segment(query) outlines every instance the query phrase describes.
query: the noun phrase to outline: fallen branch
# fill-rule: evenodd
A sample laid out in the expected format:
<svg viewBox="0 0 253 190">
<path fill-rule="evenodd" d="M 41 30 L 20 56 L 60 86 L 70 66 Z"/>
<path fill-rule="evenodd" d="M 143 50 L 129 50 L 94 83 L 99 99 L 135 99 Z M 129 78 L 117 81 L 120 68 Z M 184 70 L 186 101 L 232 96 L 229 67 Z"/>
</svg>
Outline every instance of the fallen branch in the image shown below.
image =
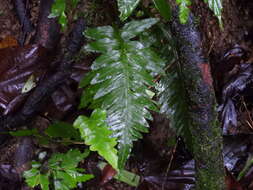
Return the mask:
<svg viewBox="0 0 253 190">
<path fill-rule="evenodd" d="M 222 138 L 221 127 L 217 119 L 216 101 L 212 81 L 210 70 L 210 66 L 205 55 L 204 54 L 201 45 L 201 41 L 200 34 L 195 23 L 198 23 L 191 14 L 187 23 L 188 24 L 180 24 L 178 18 L 174 19 L 172 27 L 175 34 L 178 40 L 178 48 L 181 70 L 189 100 L 190 107 L 189 108 L 191 120 L 190 129 L 192 135 L 193 145 L 192 145 L 196 171 L 196 190 L 221 190 L 225 189 L 225 175 L 223 163 L 222 148 Z"/>
</svg>

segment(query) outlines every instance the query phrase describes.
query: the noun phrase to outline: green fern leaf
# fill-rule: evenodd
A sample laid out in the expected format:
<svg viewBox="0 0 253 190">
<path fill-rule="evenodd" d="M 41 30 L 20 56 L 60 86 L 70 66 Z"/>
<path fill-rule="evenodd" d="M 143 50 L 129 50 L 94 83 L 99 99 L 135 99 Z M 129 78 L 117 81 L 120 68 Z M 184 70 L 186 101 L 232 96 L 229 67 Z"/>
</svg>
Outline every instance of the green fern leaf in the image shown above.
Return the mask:
<svg viewBox="0 0 253 190">
<path fill-rule="evenodd" d="M 118 4 L 118 8 L 120 12 L 120 17 L 121 21 L 123 21 L 127 19 L 131 14 L 137 6 L 139 4 L 140 0 L 117 0 Z"/>
<path fill-rule="evenodd" d="M 222 0 L 204 0 L 204 2 L 208 4 L 209 8 L 213 11 L 215 15 L 218 19 L 221 27 L 222 25 L 222 11 L 223 7 L 222 4 Z"/>
<path fill-rule="evenodd" d="M 119 161 L 118 161 L 120 169 L 123 167 L 130 153 L 134 141 L 142 137 L 141 132 L 147 132 L 148 124 L 146 119 L 152 119 L 151 115 L 148 110 L 156 110 L 156 105 L 147 94 L 148 87 L 154 87 L 153 76 L 163 72 L 162 69 L 165 63 L 149 48 L 144 46 L 144 44 L 138 41 L 131 40 L 144 31 L 156 23 L 157 19 L 152 18 L 139 21 L 132 21 L 124 25 L 122 29 L 114 29 L 110 26 L 93 29 L 88 29 L 85 36 L 97 40 L 88 44 L 86 49 L 90 51 L 103 53 L 96 59 L 92 66 L 92 72 L 85 76 L 81 84 L 82 87 L 87 86 L 81 101 L 81 105 L 86 105 L 90 104 L 90 108 L 101 108 L 107 110 L 108 118 L 108 123 L 113 131 L 113 136 L 118 138 Z"/>
<path fill-rule="evenodd" d="M 77 4 L 78 4 L 79 0 L 72 0 L 68 2 L 66 1 L 68 0 L 55 0 L 52 6 L 50 15 L 47 17 L 52 18 L 58 17 L 58 23 L 60 24 L 63 31 L 66 30 L 67 25 L 68 23 L 67 14 L 69 10 L 76 8 Z M 71 7 L 67 7 L 68 3 L 70 3 Z"/>
<path fill-rule="evenodd" d="M 49 183 L 53 179 L 54 188 L 52 189 L 59 190 L 69 190 L 75 188 L 79 182 L 84 182 L 94 177 L 92 176 L 94 175 L 79 173 L 85 171 L 82 169 L 77 167 L 78 163 L 88 156 L 89 151 L 82 153 L 79 150 L 75 149 L 73 150 L 69 150 L 66 154 L 58 153 L 53 154 L 51 158 L 45 163 L 43 165 L 38 162 L 32 161 L 32 168 L 24 173 L 25 180 L 29 187 L 34 187 L 40 184 L 41 190 L 49 190 Z M 43 173 L 41 172 L 43 169 Z"/>
<path fill-rule="evenodd" d="M 192 139 L 189 127 L 191 124 L 190 116 L 188 111 L 189 107 L 188 97 L 184 86 L 184 82 L 182 77 L 180 74 L 180 70 L 177 66 L 177 65 L 172 68 L 160 82 L 160 96 L 159 101 L 162 106 L 161 107 L 161 113 L 163 113 L 167 114 L 170 119 L 171 123 L 170 123 L 172 128 L 174 128 L 178 136 L 182 136 L 184 139 L 189 149 L 191 150 L 192 146 Z"/>
<path fill-rule="evenodd" d="M 179 19 L 181 23 L 185 24 L 187 22 L 189 15 L 190 11 L 188 6 L 192 5 L 191 4 L 191 1 L 189 0 L 176 0 L 176 2 L 179 6 Z"/>
<path fill-rule="evenodd" d="M 167 21 L 169 21 L 171 18 L 172 13 L 171 12 L 171 8 L 167 1 L 165 0 L 153 0 L 153 2 L 155 6 L 160 13 L 163 18 Z"/>
<path fill-rule="evenodd" d="M 84 116 L 79 116 L 74 123 L 74 127 L 80 130 L 81 136 L 84 140 L 86 145 L 89 145 L 91 151 L 96 151 L 111 164 L 113 168 L 118 169 L 118 161 L 117 150 L 113 147 L 115 147 L 117 143 L 116 138 L 114 138 L 110 137 L 112 133 L 113 132 L 109 130 L 107 125 L 105 121 L 106 119 L 106 112 L 99 109 L 95 110 L 94 110 L 90 118 L 88 118 Z"/>
<path fill-rule="evenodd" d="M 47 17 L 52 18 L 58 17 L 58 21 L 61 26 L 63 30 L 65 30 L 67 25 L 67 17 L 65 13 L 66 7 L 66 1 L 64 0 L 56 0 L 52 6 L 51 13 L 51 14 Z"/>
</svg>

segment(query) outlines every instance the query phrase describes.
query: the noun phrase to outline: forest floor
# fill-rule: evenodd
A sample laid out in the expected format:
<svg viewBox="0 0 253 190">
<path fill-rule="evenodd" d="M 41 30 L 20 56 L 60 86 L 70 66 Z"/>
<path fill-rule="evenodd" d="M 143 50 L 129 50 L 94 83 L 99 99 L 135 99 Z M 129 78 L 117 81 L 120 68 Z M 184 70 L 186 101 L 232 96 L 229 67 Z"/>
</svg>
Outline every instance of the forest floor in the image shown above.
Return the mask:
<svg viewBox="0 0 253 190">
<path fill-rule="evenodd" d="M 92 153 L 82 165 L 88 173 L 95 174 L 95 178 L 78 189 L 101 190 L 187 190 L 194 188 L 195 178 L 194 161 L 191 154 L 187 150 L 181 138 L 176 136 L 173 130 L 169 128 L 169 120 L 162 114 L 153 113 L 154 121 L 150 122 L 151 126 L 150 131 L 143 139 L 135 144 L 133 152 L 126 166 L 127 170 L 140 176 L 140 186 L 132 187 L 113 179 L 111 181 L 109 172 L 102 173 L 97 167 L 97 163 L 103 159 Z M 193 12 L 199 19 L 199 27 L 202 37 L 203 50 L 208 55 L 211 64 L 215 90 L 219 105 L 223 103 L 223 90 L 229 86 L 231 80 L 237 79 L 240 72 L 235 69 L 245 63 L 253 63 L 253 3 L 249 0 L 224 0 L 223 30 L 221 29 L 216 19 L 201 0 L 196 0 L 192 7 Z M 224 148 L 223 152 L 224 158 L 224 163 L 227 173 L 226 181 L 228 185 L 228 190 L 240 190 L 253 189 L 253 167 L 246 164 L 252 162 L 253 158 L 253 95 L 252 85 L 245 87 L 244 93 L 240 93 L 234 98 L 238 123 L 236 127 L 229 125 L 223 126 Z M 79 103 L 80 91 L 77 87 L 81 77 L 88 71 L 94 56 L 90 55 L 81 56 L 72 71 L 70 79 L 58 90 L 52 94 L 48 103 L 28 125 L 43 130 L 53 121 L 62 120 L 71 122 L 80 112 L 89 113 L 89 111 L 81 111 L 77 109 Z M 8 65 L 6 57 L 22 58 L 22 52 L 28 49 L 33 42 L 36 35 L 34 31 L 29 34 L 24 43 L 25 46 L 16 51 L 21 54 L 13 54 L 4 52 L 4 48 L 16 47 L 20 41 L 22 31 L 11 0 L 0 1 L 0 59 L 0 64 Z M 20 177 L 19 173 L 12 170 L 18 168 L 20 146 L 24 144 L 24 137 L 9 137 L 8 141 L 0 146 L 0 190 L 29 189 Z M 111 7 L 115 7 L 113 3 L 101 0 L 102 5 L 95 8 L 90 0 L 85 4 L 81 4 L 79 8 L 86 10 L 87 26 L 96 26 L 110 24 L 118 11 L 111 11 Z M 34 139 L 30 139 L 29 159 L 36 157 L 39 153 L 44 151 L 53 152 L 57 150 L 65 151 L 66 147 L 59 145 L 42 146 Z M 1 113 L 5 112 L 8 104 L 17 93 L 15 90 L 5 91 L 0 91 Z M 29 6 L 31 21 L 36 29 L 39 15 L 39 1 L 33 0 Z M 0 67 L 0 84 L 6 82 L 8 88 L 14 89 L 26 82 L 20 79 L 13 83 L 5 75 Z M 62 34 L 61 44 L 67 38 Z M 17 75 L 23 75 L 20 70 Z M 245 167 L 247 172 L 242 173 Z M 6 99 L 8 103 L 4 105 Z"/>
</svg>

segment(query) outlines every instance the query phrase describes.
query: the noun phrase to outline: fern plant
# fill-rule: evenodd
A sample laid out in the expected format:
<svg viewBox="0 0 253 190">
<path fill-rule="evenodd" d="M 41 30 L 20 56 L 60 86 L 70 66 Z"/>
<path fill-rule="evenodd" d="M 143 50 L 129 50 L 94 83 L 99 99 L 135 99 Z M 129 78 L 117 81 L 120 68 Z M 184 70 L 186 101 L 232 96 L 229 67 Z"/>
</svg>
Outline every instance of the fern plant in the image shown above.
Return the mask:
<svg viewBox="0 0 253 190">
<path fill-rule="evenodd" d="M 132 21 L 126 24 L 120 29 L 113 28 L 109 26 L 100 27 L 92 29 L 88 29 L 85 33 L 86 37 L 95 41 L 90 42 L 85 50 L 102 54 L 94 62 L 92 66 L 92 71 L 80 82 L 80 87 L 86 87 L 82 97 L 80 107 L 84 107 L 89 104 L 89 108 L 101 108 L 106 110 L 108 115 L 107 121 L 110 127 L 113 132 L 113 136 L 118 138 L 118 149 L 119 153 L 118 168 L 123 168 L 133 146 L 133 142 L 142 137 L 141 132 L 148 132 L 148 124 L 147 119 L 152 120 L 152 117 L 148 110 L 157 110 L 156 104 L 146 93 L 149 88 L 154 86 L 153 76 L 163 72 L 164 63 L 157 54 L 140 42 L 132 39 L 159 21 L 154 18 L 137 21 Z"/>
<path fill-rule="evenodd" d="M 78 163 L 88 156 L 89 152 L 87 151 L 83 153 L 76 149 L 73 149 L 64 154 L 58 153 L 53 154 L 51 158 L 46 162 L 42 165 L 40 162 L 34 161 L 32 163 L 32 168 L 29 170 L 24 172 L 24 176 L 27 184 L 31 187 L 40 186 L 42 190 L 48 190 L 53 188 L 49 188 L 51 183 L 54 190 L 69 190 L 77 187 L 77 183 L 86 181 L 94 177 L 93 175 L 87 174 L 83 174 L 84 170 L 80 168 L 77 168 Z"/>
<path fill-rule="evenodd" d="M 189 7 L 191 4 L 191 0 L 176 0 L 176 2 L 179 6 L 179 19 L 181 23 L 185 24 L 187 22 L 189 15 L 190 12 Z"/>
<path fill-rule="evenodd" d="M 118 8 L 120 12 L 120 19 L 123 21 L 127 19 L 131 14 L 137 6 L 139 4 L 140 0 L 117 0 L 118 6 Z"/>
<path fill-rule="evenodd" d="M 102 110 L 98 109 L 97 109 L 95 110 L 94 110 L 90 118 L 89 118 L 85 116 L 80 116 L 75 120 L 74 125 L 75 128 L 79 129 L 82 138 L 85 142 L 86 145 L 88 145 L 91 151 L 96 151 L 104 158 L 109 162 L 114 169 L 118 170 L 118 160 L 117 151 L 115 147 L 117 143 L 115 138 L 111 138 L 110 136 L 112 132 L 107 128 L 109 128 L 105 122 L 106 118 L 106 112 Z"/>
<path fill-rule="evenodd" d="M 117 0 L 119 10 L 121 14 L 120 15 L 120 19 L 123 21 L 127 19 L 136 8 L 137 6 L 140 2 L 140 0 Z M 179 19 L 181 23 L 185 24 L 187 21 L 189 16 L 190 10 L 189 6 L 191 5 L 191 0 L 175 0 L 179 7 Z M 223 9 L 222 4 L 222 0 L 204 0 L 204 2 L 208 4 L 209 8 L 213 11 L 214 15 L 218 18 L 220 25 L 222 26 L 221 14 Z M 155 6 L 163 17 L 164 17 L 166 21 L 170 19 L 171 10 L 170 12 L 170 7 L 165 0 L 153 0 Z"/>
<path fill-rule="evenodd" d="M 55 1 L 52 6 L 51 10 L 51 14 L 47 17 L 52 18 L 58 17 L 58 22 L 61 26 L 62 30 L 65 30 L 67 26 L 68 22 L 67 15 L 69 10 L 68 9 L 72 10 L 72 9 L 76 8 L 77 4 L 78 4 L 79 0 L 70 0 L 67 2 L 66 2 L 67 0 L 55 0 Z"/>
<path fill-rule="evenodd" d="M 192 137 L 189 128 L 191 124 L 189 109 L 189 100 L 186 89 L 184 84 L 185 80 L 182 74 L 182 69 L 183 69 L 180 65 L 178 55 L 176 49 L 176 44 L 175 40 L 170 32 L 169 28 L 163 24 L 159 24 L 156 30 L 152 31 L 153 35 L 157 36 L 153 37 L 159 41 L 153 44 L 154 48 L 159 48 L 159 42 L 163 41 L 163 47 L 159 49 L 159 55 L 167 62 L 166 69 L 166 74 L 162 76 L 156 87 L 158 100 L 160 107 L 160 113 L 166 114 L 170 120 L 170 125 L 171 129 L 174 129 L 177 135 L 183 137 L 186 144 L 190 151 L 192 148 Z"/>
<path fill-rule="evenodd" d="M 163 77 L 159 83 L 159 102 L 161 105 L 161 110 L 160 108 L 161 113 L 163 113 L 167 114 L 170 119 L 170 125 L 176 132 L 178 136 L 182 136 L 184 138 L 185 142 L 189 149 L 190 151 L 192 148 L 192 139 L 189 127 L 191 123 L 189 112 L 189 104 L 183 78 L 181 75 L 180 67 L 178 65 L 174 65 L 168 73 Z"/>
<path fill-rule="evenodd" d="M 222 4 L 222 0 L 204 0 L 204 2 L 208 4 L 209 8 L 213 11 L 214 15 L 218 18 L 220 25 L 221 27 L 222 25 L 222 19 L 220 18 L 222 18 L 221 14 L 222 16 L 222 11 L 223 7 Z"/>
</svg>

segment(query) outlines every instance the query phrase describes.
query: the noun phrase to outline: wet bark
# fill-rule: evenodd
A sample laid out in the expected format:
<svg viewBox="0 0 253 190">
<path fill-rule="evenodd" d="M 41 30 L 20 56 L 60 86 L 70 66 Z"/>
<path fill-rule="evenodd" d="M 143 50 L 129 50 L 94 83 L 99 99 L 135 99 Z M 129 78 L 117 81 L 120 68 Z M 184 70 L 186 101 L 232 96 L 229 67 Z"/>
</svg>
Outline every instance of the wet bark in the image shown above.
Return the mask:
<svg viewBox="0 0 253 190">
<path fill-rule="evenodd" d="M 39 21 L 36 31 L 35 43 L 39 44 L 49 49 L 53 49 L 57 46 L 60 39 L 60 26 L 58 22 L 57 23 L 57 18 L 48 18 L 48 15 L 50 15 L 51 9 L 51 7 L 54 2 L 54 0 L 42 0 L 40 4 Z"/>
<path fill-rule="evenodd" d="M 30 16 L 30 12 L 28 8 L 29 1 L 27 0 L 13 0 L 14 5 L 18 19 L 22 29 L 22 33 L 20 37 L 20 43 L 23 47 L 25 40 L 25 39 L 28 34 L 28 33 L 32 32 L 33 28 L 32 24 L 29 18 Z"/>
<path fill-rule="evenodd" d="M 188 23 L 184 25 L 180 24 L 178 19 L 175 18 L 172 25 L 172 29 L 174 32 L 177 39 L 179 58 L 182 70 L 182 74 L 189 99 L 190 108 L 189 108 L 191 120 L 190 130 L 193 138 L 193 153 L 195 161 L 196 177 L 196 190 L 221 190 L 225 189 L 225 174 L 223 165 L 222 146 L 222 132 L 217 117 L 216 100 L 210 70 L 210 66 L 201 46 L 201 39 L 193 15 L 190 15 Z"/>
</svg>

